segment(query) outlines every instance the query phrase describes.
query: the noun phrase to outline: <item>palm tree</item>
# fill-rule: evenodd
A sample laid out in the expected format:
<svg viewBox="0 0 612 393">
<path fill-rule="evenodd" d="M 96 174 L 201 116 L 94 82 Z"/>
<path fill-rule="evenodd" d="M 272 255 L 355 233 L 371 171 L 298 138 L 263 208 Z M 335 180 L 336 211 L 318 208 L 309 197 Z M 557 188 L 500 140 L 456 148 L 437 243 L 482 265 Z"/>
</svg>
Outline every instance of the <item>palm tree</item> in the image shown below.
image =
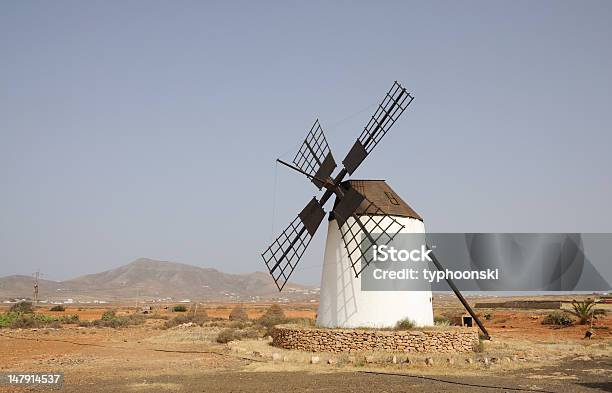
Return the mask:
<svg viewBox="0 0 612 393">
<path fill-rule="evenodd" d="M 604 310 L 594 308 L 596 304 L 594 300 L 590 299 L 580 302 L 572 299 L 572 310 L 565 311 L 575 316 L 579 319 L 579 324 L 584 325 L 596 318 L 596 315 L 606 314 Z"/>
</svg>

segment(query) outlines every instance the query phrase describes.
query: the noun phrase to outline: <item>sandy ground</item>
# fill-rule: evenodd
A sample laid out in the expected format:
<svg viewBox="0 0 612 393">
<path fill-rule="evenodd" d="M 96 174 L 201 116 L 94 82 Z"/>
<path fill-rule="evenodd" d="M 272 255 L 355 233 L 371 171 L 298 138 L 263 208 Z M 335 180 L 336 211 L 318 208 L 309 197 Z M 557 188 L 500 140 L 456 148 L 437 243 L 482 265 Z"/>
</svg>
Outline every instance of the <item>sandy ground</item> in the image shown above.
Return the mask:
<svg viewBox="0 0 612 393">
<path fill-rule="evenodd" d="M 564 392 L 612 392 L 612 316 L 599 321 L 600 328 L 592 340 L 582 340 L 585 326 L 575 326 L 559 329 L 541 325 L 541 318 L 550 311 L 500 310 L 478 310 L 492 315 L 486 322 L 494 339 L 484 344 L 484 352 L 467 354 L 413 355 L 397 354 L 398 364 L 393 364 L 389 353 L 372 353 L 373 362 L 363 362 L 364 354 L 359 354 L 357 363 L 347 361 L 347 355 L 317 354 L 321 360 L 319 364 L 310 364 L 311 353 L 281 350 L 270 346 L 267 340 L 251 340 L 219 344 L 213 341 L 222 327 L 177 327 L 167 330 L 159 329 L 164 320 L 148 320 L 145 325 L 121 329 L 101 328 L 82 328 L 68 324 L 61 329 L 46 329 L 0 330 L 0 371 L 61 371 L 65 373 L 65 384 L 62 391 L 71 392 L 193 392 L 275 392 L 322 391 L 337 392 L 419 392 L 423 391 L 452 392 L 533 391 Z M 289 316 L 312 317 L 315 311 L 314 305 L 293 305 L 285 308 Z M 232 306 L 215 304 L 208 312 L 210 316 L 228 315 Z M 83 313 L 81 317 L 101 315 L 104 309 L 68 309 L 65 313 Z M 249 308 L 249 316 L 259 316 L 268 307 L 258 306 Z M 0 388 L 0 392 L 11 391 L 38 391 L 33 388 Z M 425 366 L 424 358 L 432 356 L 434 366 Z M 484 358 L 499 360 L 489 365 L 485 364 Z M 280 360 L 271 360 L 274 353 L 279 354 Z M 331 357 L 337 364 L 326 364 Z"/>
</svg>

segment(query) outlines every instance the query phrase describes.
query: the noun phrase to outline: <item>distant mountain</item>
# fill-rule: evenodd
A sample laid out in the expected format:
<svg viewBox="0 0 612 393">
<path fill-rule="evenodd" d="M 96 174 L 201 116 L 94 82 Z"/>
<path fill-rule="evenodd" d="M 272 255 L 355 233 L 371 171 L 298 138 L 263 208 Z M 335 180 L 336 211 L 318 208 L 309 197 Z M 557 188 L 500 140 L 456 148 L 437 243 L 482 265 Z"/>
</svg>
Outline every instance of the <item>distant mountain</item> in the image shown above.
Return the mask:
<svg viewBox="0 0 612 393">
<path fill-rule="evenodd" d="M 288 283 L 283 292 L 279 293 L 271 277 L 266 273 L 259 272 L 244 274 L 227 274 L 211 268 L 205 268 L 179 263 L 141 258 L 126 265 L 104 272 L 86 275 L 60 282 L 40 279 L 39 290 L 39 298 L 56 300 L 68 298 L 86 300 L 154 299 L 170 297 L 176 300 L 184 299 L 215 300 L 237 300 L 248 301 L 255 297 L 265 299 L 283 297 L 313 297 L 313 292 L 309 287 Z M 32 296 L 33 278 L 26 276 L 15 275 L 0 278 L 0 298 L 19 298 Z"/>
</svg>

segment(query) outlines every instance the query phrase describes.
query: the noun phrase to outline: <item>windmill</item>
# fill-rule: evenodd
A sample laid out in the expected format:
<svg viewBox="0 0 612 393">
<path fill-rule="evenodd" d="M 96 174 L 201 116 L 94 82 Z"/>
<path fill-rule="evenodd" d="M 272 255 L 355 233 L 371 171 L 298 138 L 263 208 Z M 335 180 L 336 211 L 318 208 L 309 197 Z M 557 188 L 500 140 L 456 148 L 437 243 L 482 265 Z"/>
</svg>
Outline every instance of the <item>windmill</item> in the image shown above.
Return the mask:
<svg viewBox="0 0 612 393">
<path fill-rule="evenodd" d="M 331 197 L 336 196 L 329 217 L 328 233 L 325 252 L 317 324 L 330 327 L 348 327 L 367 326 L 380 327 L 391 326 L 401 319 L 408 318 L 420 325 L 433 325 L 431 291 L 362 291 L 359 276 L 373 260 L 373 246 L 387 245 L 400 233 L 425 233 L 423 219 L 382 180 L 346 180 L 346 176 L 351 176 L 387 133 L 415 98 L 396 81 L 387 93 L 342 162 L 342 167 L 336 175 L 332 176 L 337 166 L 319 121 L 315 121 L 291 163 L 276 159 L 282 164 L 306 176 L 323 193 L 319 198 L 313 197 L 297 216 L 262 254 L 265 263 L 279 290 L 284 287 L 326 215 L 324 207 Z M 452 281 L 446 281 L 488 338 L 488 333 Z M 444 270 L 432 252 L 431 257 L 437 269 Z"/>
</svg>

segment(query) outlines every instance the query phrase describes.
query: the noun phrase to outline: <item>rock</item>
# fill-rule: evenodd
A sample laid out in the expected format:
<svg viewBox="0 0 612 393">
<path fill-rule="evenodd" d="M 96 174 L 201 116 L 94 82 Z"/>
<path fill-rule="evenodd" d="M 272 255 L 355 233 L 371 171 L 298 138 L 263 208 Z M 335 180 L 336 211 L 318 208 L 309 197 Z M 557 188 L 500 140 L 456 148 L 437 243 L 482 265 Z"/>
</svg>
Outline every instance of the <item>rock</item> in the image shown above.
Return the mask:
<svg viewBox="0 0 612 393">
<path fill-rule="evenodd" d="M 433 366 L 434 363 L 433 358 L 429 357 L 425 358 L 425 364 L 428 366 Z"/>
<path fill-rule="evenodd" d="M 491 362 L 488 357 L 486 357 L 482 359 L 483 364 L 488 367 L 489 366 L 491 365 Z"/>
<path fill-rule="evenodd" d="M 590 361 L 594 360 L 590 357 L 585 355 L 584 356 L 580 356 L 573 359 L 575 361 Z"/>
<path fill-rule="evenodd" d="M 276 353 L 272 353 L 272 360 L 275 361 L 280 361 L 282 358 L 280 354 L 275 352 Z"/>
<path fill-rule="evenodd" d="M 592 329 L 591 331 L 590 329 L 586 331 L 585 334 L 584 338 L 587 339 L 591 339 L 595 334 Z"/>
<path fill-rule="evenodd" d="M 397 364 L 398 362 L 397 356 L 395 354 L 392 358 L 391 362 L 394 364 Z"/>
<path fill-rule="evenodd" d="M 320 358 L 317 356 L 311 356 L 310 363 L 311 364 L 318 364 L 320 362 Z"/>
<path fill-rule="evenodd" d="M 334 358 L 329 358 L 327 362 L 330 365 L 334 365 L 338 364 L 338 361 Z"/>
</svg>

